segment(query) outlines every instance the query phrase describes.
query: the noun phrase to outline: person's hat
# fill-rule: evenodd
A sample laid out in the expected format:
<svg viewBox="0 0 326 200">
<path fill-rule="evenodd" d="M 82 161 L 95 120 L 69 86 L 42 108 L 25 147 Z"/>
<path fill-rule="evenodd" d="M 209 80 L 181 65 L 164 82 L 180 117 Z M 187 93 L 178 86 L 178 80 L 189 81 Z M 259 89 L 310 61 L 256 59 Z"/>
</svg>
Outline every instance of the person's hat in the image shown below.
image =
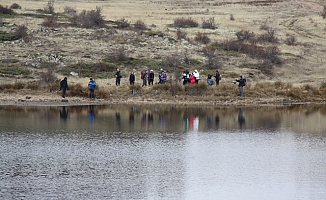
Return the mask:
<svg viewBox="0 0 326 200">
<path fill-rule="evenodd" d="M 195 70 L 193 71 L 197 73 L 199 71 Z"/>
</svg>

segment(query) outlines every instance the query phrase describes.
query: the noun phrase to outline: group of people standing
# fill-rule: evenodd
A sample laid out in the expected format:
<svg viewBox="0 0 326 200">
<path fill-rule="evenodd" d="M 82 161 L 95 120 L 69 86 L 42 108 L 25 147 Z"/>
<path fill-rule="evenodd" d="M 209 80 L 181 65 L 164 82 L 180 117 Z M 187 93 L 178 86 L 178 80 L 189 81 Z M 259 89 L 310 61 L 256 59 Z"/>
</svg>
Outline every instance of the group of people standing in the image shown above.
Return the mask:
<svg viewBox="0 0 326 200">
<path fill-rule="evenodd" d="M 183 83 L 183 85 L 189 84 L 193 84 L 198 83 L 200 79 L 199 73 L 196 69 L 191 73 L 187 70 L 185 70 L 182 75 Z M 146 70 L 141 72 L 142 86 L 153 85 L 154 83 L 154 79 L 155 75 L 153 70 Z M 215 73 L 216 74 L 208 74 L 206 82 L 207 82 L 207 84 L 211 86 L 215 84 L 218 85 L 221 79 L 221 75 L 217 69 Z M 246 79 L 242 76 L 240 76 L 240 79 L 235 79 L 234 84 L 238 82 L 240 96 L 244 96 L 243 89 L 243 88 L 246 84 Z M 96 86 L 96 81 L 92 78 L 90 78 L 90 80 L 88 84 L 88 86 L 90 93 L 89 95 L 90 99 L 95 99 L 94 91 Z M 65 98 L 66 94 L 66 92 L 68 89 L 67 77 L 64 77 L 64 79 L 60 81 L 60 90 L 62 90 L 62 98 Z M 163 84 L 165 83 L 167 79 L 167 75 L 165 71 L 161 69 L 158 78 L 159 79 L 158 84 Z M 120 86 L 122 75 L 121 71 L 118 68 L 115 74 L 116 80 L 116 86 Z M 129 81 L 130 85 L 134 85 L 135 83 L 136 78 L 134 72 L 132 71 L 129 77 Z M 214 81 L 215 78 L 215 83 Z"/>
<path fill-rule="evenodd" d="M 199 73 L 198 70 L 194 70 L 191 74 L 188 70 L 185 70 L 182 75 L 183 82 L 183 86 L 184 85 L 191 83 L 190 84 L 198 83 L 200 79 Z M 215 84 L 216 82 L 216 86 L 217 84 L 218 86 L 221 79 L 221 75 L 217 69 L 215 75 L 211 74 L 208 74 L 206 81 L 207 84 L 211 86 Z M 215 81 L 214 80 L 215 77 Z"/>
<path fill-rule="evenodd" d="M 153 70 L 146 70 L 141 72 L 141 76 L 140 77 L 142 81 L 142 86 L 153 85 L 154 83 L 154 81 L 155 75 Z M 167 75 L 166 73 L 162 68 L 158 76 L 158 80 L 159 78 L 158 84 L 163 84 L 165 83 L 167 79 Z M 129 77 L 129 81 L 130 85 L 134 85 L 135 83 L 136 78 L 134 72 L 132 71 Z"/>
</svg>

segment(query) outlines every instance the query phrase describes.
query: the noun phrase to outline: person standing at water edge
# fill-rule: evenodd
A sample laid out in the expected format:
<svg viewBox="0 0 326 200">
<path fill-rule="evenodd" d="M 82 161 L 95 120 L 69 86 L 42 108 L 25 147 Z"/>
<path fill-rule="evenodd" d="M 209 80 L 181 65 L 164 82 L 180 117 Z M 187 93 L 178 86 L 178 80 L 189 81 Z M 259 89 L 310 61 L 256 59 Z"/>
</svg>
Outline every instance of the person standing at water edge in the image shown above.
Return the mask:
<svg viewBox="0 0 326 200">
<path fill-rule="evenodd" d="M 66 93 L 66 89 L 67 91 L 68 89 L 67 77 L 64 77 L 64 79 L 60 81 L 60 90 L 62 90 L 62 98 L 65 98 Z"/>
<path fill-rule="evenodd" d="M 130 85 L 134 85 L 135 81 L 135 77 L 134 72 L 131 72 L 129 79 Z"/>
<path fill-rule="evenodd" d="M 90 99 L 93 99 L 91 98 L 95 99 L 95 95 L 94 92 L 96 85 L 95 79 L 94 81 L 93 78 L 90 78 L 90 80 L 88 84 L 88 87 L 90 91 Z"/>
<path fill-rule="evenodd" d="M 115 72 L 116 82 L 116 86 L 120 86 L 120 82 L 122 77 L 122 74 L 118 68 L 116 74 Z"/>
<path fill-rule="evenodd" d="M 238 84 L 240 95 L 240 96 L 244 96 L 243 88 L 246 84 L 246 79 L 241 76 L 240 75 L 240 79 L 236 79 L 236 81 L 234 83 L 238 82 L 240 84 Z"/>
</svg>

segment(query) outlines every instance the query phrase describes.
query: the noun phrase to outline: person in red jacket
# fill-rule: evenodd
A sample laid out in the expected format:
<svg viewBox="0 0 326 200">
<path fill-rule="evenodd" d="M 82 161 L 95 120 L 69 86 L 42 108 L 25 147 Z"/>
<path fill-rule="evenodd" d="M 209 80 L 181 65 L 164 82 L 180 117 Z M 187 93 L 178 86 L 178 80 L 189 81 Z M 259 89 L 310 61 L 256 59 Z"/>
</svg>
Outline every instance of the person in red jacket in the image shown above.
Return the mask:
<svg viewBox="0 0 326 200">
<path fill-rule="evenodd" d="M 189 78 L 191 84 L 195 83 L 196 80 L 194 74 L 192 73 Z"/>
</svg>

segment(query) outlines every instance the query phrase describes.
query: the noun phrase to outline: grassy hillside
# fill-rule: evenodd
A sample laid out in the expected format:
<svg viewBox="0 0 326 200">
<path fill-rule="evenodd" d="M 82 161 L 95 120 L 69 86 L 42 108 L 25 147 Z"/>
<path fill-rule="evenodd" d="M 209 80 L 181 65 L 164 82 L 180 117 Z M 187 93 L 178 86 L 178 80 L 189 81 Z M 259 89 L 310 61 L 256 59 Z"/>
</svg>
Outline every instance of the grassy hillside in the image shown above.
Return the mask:
<svg viewBox="0 0 326 200">
<path fill-rule="evenodd" d="M 73 83 L 84 84 L 90 76 L 105 82 L 106 86 L 114 85 L 114 72 L 119 67 L 126 78 L 132 70 L 137 76 L 136 83 L 140 83 L 140 71 L 151 69 L 157 71 L 162 68 L 167 71 L 170 77 L 179 77 L 184 70 L 199 70 L 203 79 L 218 68 L 222 74 L 224 83 L 229 84 L 240 75 L 244 75 L 252 86 L 265 83 L 276 85 L 280 84 L 303 89 L 309 87 L 319 89 L 325 87 L 326 18 L 322 0 L 303 1 L 273 0 L 253 1 L 255 0 L 233 1 L 208 0 L 204 1 L 127 1 L 123 0 L 107 1 L 32 1 L 24 0 L 14 2 L 6 0 L 1 2 L 0 17 L 0 39 L 2 47 L 0 58 L 0 84 L 26 82 L 33 88 L 40 82 L 49 87 L 64 76 L 69 76 L 71 71 L 78 73 L 78 77 L 69 77 Z M 123 80 L 123 85 L 128 85 L 127 78 Z"/>
</svg>

